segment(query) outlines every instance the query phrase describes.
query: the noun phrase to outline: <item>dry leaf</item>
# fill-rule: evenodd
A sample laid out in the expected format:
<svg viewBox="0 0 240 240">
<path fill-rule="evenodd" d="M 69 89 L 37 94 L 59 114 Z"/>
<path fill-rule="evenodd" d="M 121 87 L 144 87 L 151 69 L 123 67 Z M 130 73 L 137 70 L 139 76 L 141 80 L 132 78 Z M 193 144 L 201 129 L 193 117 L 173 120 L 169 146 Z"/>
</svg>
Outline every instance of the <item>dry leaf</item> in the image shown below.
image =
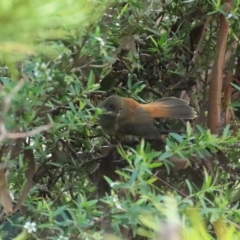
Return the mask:
<svg viewBox="0 0 240 240">
<path fill-rule="evenodd" d="M 25 175 L 27 179 L 27 181 L 16 204 L 13 211 L 16 212 L 21 206 L 21 205 L 26 198 L 29 192 L 33 186 L 34 184 L 32 180 L 33 177 L 35 173 L 36 168 L 35 163 L 33 152 L 33 150 L 31 149 L 25 149 L 24 154 L 24 159 L 28 164 L 28 168 L 25 173 Z"/>
<path fill-rule="evenodd" d="M 6 166 L 0 166 L 0 201 L 3 207 L 5 212 L 7 213 L 11 213 L 13 208 L 12 205 L 12 200 L 8 190 L 8 186 L 6 174 L 6 170 L 7 170 Z"/>
<path fill-rule="evenodd" d="M 179 171 L 180 170 L 186 169 L 190 164 L 190 162 L 184 159 L 173 156 L 171 158 L 170 156 L 168 160 L 174 164 L 174 166 L 172 166 L 173 170 Z"/>
</svg>

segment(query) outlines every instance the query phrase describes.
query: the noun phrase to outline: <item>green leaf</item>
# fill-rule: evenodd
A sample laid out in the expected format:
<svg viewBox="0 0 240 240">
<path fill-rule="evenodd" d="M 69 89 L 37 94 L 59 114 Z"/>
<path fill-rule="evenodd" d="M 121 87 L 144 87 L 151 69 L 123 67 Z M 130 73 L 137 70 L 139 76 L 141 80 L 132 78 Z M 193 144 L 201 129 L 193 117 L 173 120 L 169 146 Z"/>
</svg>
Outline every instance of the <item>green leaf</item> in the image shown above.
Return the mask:
<svg viewBox="0 0 240 240">
<path fill-rule="evenodd" d="M 181 135 L 174 133 L 170 133 L 169 135 L 175 139 L 180 143 L 183 142 L 183 137 Z"/>
<path fill-rule="evenodd" d="M 230 125 L 229 124 L 224 128 L 223 133 L 223 137 L 225 137 L 229 136 Z"/>
<path fill-rule="evenodd" d="M 174 154 L 171 152 L 165 152 L 162 154 L 161 155 L 159 159 L 161 161 L 172 156 Z"/>
<path fill-rule="evenodd" d="M 66 210 L 66 206 L 60 206 L 57 210 L 53 211 L 53 215 L 51 216 L 55 217 L 65 211 L 63 210 Z"/>
<path fill-rule="evenodd" d="M 189 138 L 190 137 L 192 133 L 192 129 L 189 121 L 187 121 L 186 126 L 187 137 Z"/>
<path fill-rule="evenodd" d="M 148 167 L 151 169 L 160 167 L 164 164 L 161 162 L 156 162 L 154 163 L 148 164 Z"/>
<path fill-rule="evenodd" d="M 129 185 L 132 185 L 133 183 L 133 181 L 134 183 L 137 178 L 138 174 L 138 170 L 136 169 L 134 169 L 133 173 L 132 173 L 129 181 Z"/>
<path fill-rule="evenodd" d="M 147 181 L 148 184 L 152 184 L 159 179 L 156 177 L 154 177 L 148 180 Z"/>
<path fill-rule="evenodd" d="M 87 87 L 88 90 L 91 90 L 92 87 L 94 82 L 92 81 L 94 80 L 93 71 L 90 71 L 90 74 L 88 78 Z"/>
<path fill-rule="evenodd" d="M 157 43 L 151 36 L 150 38 L 154 44 L 156 48 L 158 48 L 158 44 Z"/>
<path fill-rule="evenodd" d="M 230 84 L 236 89 L 239 91 L 240 91 L 240 86 L 237 85 L 231 82 Z"/>
</svg>

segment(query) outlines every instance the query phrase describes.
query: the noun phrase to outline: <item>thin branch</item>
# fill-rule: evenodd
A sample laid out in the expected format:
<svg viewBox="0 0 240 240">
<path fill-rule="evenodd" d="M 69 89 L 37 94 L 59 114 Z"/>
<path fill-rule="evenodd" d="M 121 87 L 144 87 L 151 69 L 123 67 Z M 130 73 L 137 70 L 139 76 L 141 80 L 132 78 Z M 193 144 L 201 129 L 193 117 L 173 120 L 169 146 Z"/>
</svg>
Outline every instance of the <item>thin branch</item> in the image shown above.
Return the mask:
<svg viewBox="0 0 240 240">
<path fill-rule="evenodd" d="M 161 98 L 162 96 L 159 92 L 150 87 L 148 82 L 145 80 L 144 81 L 146 85 L 146 89 L 150 92 L 157 96 L 157 97 Z M 124 65 L 126 67 L 128 71 L 136 81 L 139 81 L 137 77 L 135 76 L 131 70 L 127 65 L 121 56 L 118 56 L 120 60 Z"/>
<path fill-rule="evenodd" d="M 8 111 L 10 107 L 10 102 L 11 104 L 12 99 L 16 93 L 20 90 L 25 83 L 25 79 L 21 79 L 15 86 L 12 90 L 4 99 L 4 103 L 2 111 L 2 115 L 3 114 L 1 118 L 2 118 L 2 122 L 5 122 L 6 116 Z"/>
<path fill-rule="evenodd" d="M 196 49 L 194 52 L 194 53 L 193 57 L 191 61 L 193 62 L 191 63 L 195 63 L 196 58 L 200 50 L 204 39 L 206 34 L 206 29 L 209 23 L 212 18 L 210 17 L 208 17 L 205 22 L 202 30 L 201 36 Z"/>
<path fill-rule="evenodd" d="M 1 130 L 0 138 L 0 142 L 4 140 L 6 138 L 13 139 L 24 138 L 40 133 L 40 132 L 49 130 L 52 126 L 51 124 L 44 125 L 36 128 L 36 129 L 26 132 L 22 132 L 14 133 L 8 132 L 6 128 L 4 123 L 5 123 L 8 110 L 9 110 L 11 102 L 14 96 L 22 87 L 25 84 L 26 80 L 26 76 L 19 81 L 11 91 L 4 99 L 4 103 L 2 111 L 2 117 L 0 125 L 0 132 Z"/>
<path fill-rule="evenodd" d="M 6 138 L 13 139 L 24 138 L 32 136 L 41 132 L 49 130 L 52 126 L 52 124 L 49 124 L 38 127 L 33 130 L 27 132 L 23 132 L 13 133 L 7 132 L 6 128 L 5 128 L 4 124 L 1 123 L 0 125 L 1 133 L 0 138 L 0 142 L 4 140 Z"/>
</svg>

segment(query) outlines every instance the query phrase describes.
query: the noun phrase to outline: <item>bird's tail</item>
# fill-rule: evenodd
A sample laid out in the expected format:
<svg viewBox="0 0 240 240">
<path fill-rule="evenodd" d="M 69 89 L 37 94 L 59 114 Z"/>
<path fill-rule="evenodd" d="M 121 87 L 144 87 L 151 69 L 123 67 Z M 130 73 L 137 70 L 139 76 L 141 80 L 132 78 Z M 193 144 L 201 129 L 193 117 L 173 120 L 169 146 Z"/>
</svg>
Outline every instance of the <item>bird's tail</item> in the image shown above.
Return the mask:
<svg viewBox="0 0 240 240">
<path fill-rule="evenodd" d="M 167 97 L 163 98 L 158 101 L 146 104 L 141 105 L 145 110 L 149 112 L 150 115 L 154 118 L 161 118 L 180 119 L 193 119 L 197 116 L 195 111 L 194 108 L 190 107 L 188 102 L 182 99 L 177 98 L 173 97 Z"/>
</svg>

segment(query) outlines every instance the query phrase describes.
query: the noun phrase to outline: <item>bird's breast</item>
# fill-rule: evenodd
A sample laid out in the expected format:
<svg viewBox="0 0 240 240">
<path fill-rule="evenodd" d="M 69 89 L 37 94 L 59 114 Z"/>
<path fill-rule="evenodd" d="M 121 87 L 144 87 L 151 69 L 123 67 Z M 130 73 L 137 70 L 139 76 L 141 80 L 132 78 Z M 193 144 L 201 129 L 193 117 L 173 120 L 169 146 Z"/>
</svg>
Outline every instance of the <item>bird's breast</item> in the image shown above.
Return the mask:
<svg viewBox="0 0 240 240">
<path fill-rule="evenodd" d="M 101 114 L 99 117 L 99 123 L 105 133 L 109 135 L 115 135 L 118 130 L 118 127 L 117 116 L 113 115 L 105 114 Z"/>
</svg>

